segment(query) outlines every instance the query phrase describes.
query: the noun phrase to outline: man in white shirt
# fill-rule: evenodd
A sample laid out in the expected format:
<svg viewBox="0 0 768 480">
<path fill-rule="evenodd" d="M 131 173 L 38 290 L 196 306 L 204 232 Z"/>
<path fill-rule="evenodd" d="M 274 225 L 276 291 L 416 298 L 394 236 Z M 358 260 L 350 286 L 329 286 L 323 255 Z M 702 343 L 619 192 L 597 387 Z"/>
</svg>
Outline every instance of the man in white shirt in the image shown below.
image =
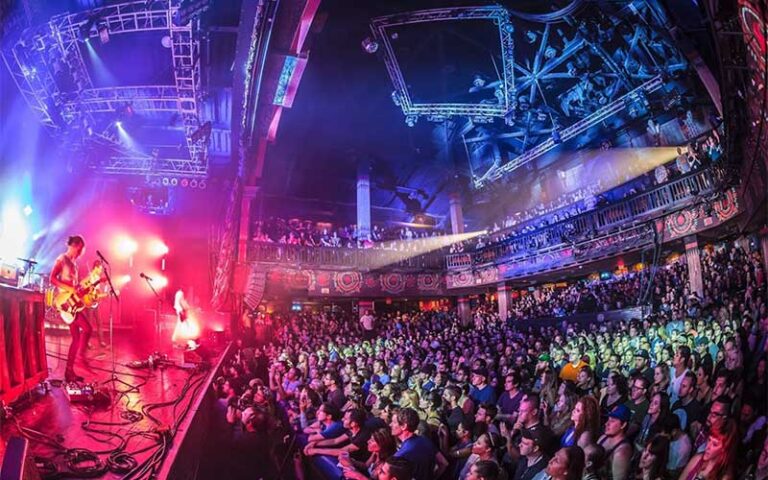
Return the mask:
<svg viewBox="0 0 768 480">
<path fill-rule="evenodd" d="M 367 310 L 364 315 L 360 317 L 360 321 L 363 331 L 363 335 L 364 339 L 369 341 L 373 339 L 375 335 L 374 328 L 375 324 L 375 320 L 372 315 L 370 310 Z"/>
</svg>

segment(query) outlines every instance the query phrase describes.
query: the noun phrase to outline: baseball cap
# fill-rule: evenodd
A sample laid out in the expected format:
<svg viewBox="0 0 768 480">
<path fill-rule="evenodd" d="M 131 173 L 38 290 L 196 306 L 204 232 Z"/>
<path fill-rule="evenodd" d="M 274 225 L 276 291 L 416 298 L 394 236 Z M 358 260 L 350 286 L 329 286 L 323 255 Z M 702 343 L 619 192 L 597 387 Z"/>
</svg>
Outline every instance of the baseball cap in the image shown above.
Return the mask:
<svg viewBox="0 0 768 480">
<path fill-rule="evenodd" d="M 641 349 L 637 350 L 634 356 L 637 357 L 643 358 L 647 360 L 650 360 L 650 356 L 648 351 L 644 349 Z"/>
<path fill-rule="evenodd" d="M 608 417 L 617 419 L 624 423 L 628 423 L 631 418 L 632 414 L 628 407 L 622 404 L 619 404 L 609 413 Z"/>
<path fill-rule="evenodd" d="M 551 360 L 549 353 L 543 353 L 538 356 L 538 361 L 547 362 Z"/>
</svg>

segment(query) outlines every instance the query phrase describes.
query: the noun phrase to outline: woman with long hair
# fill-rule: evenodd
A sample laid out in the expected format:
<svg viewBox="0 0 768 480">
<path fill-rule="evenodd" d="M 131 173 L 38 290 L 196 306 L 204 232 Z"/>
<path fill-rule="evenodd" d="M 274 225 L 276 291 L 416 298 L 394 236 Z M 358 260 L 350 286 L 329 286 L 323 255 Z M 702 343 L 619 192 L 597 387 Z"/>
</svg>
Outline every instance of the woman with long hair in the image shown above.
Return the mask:
<svg viewBox="0 0 768 480">
<path fill-rule="evenodd" d="M 400 408 L 412 408 L 418 412 L 419 410 L 420 399 L 418 394 L 415 390 L 409 389 L 402 392 L 400 396 L 399 404 Z"/>
<path fill-rule="evenodd" d="M 555 453 L 545 469 L 546 474 L 553 480 L 581 480 L 585 464 L 585 456 L 583 451 L 579 446 L 563 447 Z"/>
<path fill-rule="evenodd" d="M 540 386 L 539 394 L 542 401 L 545 405 L 554 406 L 558 400 L 558 393 L 557 377 L 551 368 L 547 367 L 541 372 L 540 379 Z"/>
<path fill-rule="evenodd" d="M 367 443 L 367 450 L 372 453 L 366 462 L 359 462 L 349 457 L 349 454 L 342 454 L 339 458 L 339 462 L 342 466 L 344 478 L 347 479 L 360 480 L 377 479 L 379 472 L 387 459 L 393 455 L 397 449 L 396 440 L 392 435 L 389 428 L 381 428 L 373 432 Z"/>
<path fill-rule="evenodd" d="M 733 420 L 727 420 L 721 424 L 717 424 L 710 430 L 704 452 L 693 456 L 681 474 L 678 480 L 732 480 L 734 476 L 734 466 L 738 441 L 738 430 L 736 424 Z"/>
<path fill-rule="evenodd" d="M 664 363 L 659 363 L 654 370 L 653 384 L 651 387 L 651 393 L 654 394 L 658 392 L 667 392 L 670 382 L 670 373 L 668 364 Z"/>
<path fill-rule="evenodd" d="M 544 416 L 545 423 L 549 426 L 555 436 L 562 436 L 572 425 L 571 414 L 578 400 L 578 395 L 568 389 L 561 393 L 552 413 Z"/>
<path fill-rule="evenodd" d="M 666 477 L 666 468 L 669 450 L 669 439 L 664 435 L 656 435 L 650 440 L 642 451 L 639 462 L 637 476 L 637 480 L 664 480 Z"/>
<path fill-rule="evenodd" d="M 617 405 L 623 404 L 627 401 L 628 385 L 626 378 L 620 372 L 612 372 L 608 377 L 605 393 L 600 403 L 601 424 L 603 424 L 607 421 L 608 415 Z"/>
<path fill-rule="evenodd" d="M 600 426 L 600 422 L 599 405 L 595 397 L 590 395 L 579 398 L 570 415 L 572 425 L 561 438 L 561 447 L 577 445 L 583 449 L 585 449 L 590 445 L 594 444 L 599 436 Z"/>
<path fill-rule="evenodd" d="M 636 452 L 642 451 L 647 441 L 663 431 L 664 425 L 664 419 L 671 414 L 669 395 L 665 392 L 657 392 L 652 395 L 651 400 L 649 404 L 648 411 L 641 424 L 640 430 L 635 438 L 634 444 Z"/>
<path fill-rule="evenodd" d="M 703 405 L 707 405 L 710 403 L 711 399 L 712 388 L 710 382 L 710 376 L 706 366 L 701 364 L 696 367 L 695 372 L 697 382 L 696 383 L 696 400 L 698 401 Z"/>
</svg>

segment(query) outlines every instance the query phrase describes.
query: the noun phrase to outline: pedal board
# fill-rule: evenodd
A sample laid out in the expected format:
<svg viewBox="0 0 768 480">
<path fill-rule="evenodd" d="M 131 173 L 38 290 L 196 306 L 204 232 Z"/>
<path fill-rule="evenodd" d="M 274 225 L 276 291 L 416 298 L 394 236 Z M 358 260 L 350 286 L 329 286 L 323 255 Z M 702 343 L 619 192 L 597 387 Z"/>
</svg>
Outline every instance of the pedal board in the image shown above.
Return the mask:
<svg viewBox="0 0 768 480">
<path fill-rule="evenodd" d="M 111 397 L 109 389 L 93 384 L 81 384 L 73 382 L 69 382 L 64 385 L 64 390 L 70 403 L 77 404 L 108 405 L 111 403 Z"/>
</svg>

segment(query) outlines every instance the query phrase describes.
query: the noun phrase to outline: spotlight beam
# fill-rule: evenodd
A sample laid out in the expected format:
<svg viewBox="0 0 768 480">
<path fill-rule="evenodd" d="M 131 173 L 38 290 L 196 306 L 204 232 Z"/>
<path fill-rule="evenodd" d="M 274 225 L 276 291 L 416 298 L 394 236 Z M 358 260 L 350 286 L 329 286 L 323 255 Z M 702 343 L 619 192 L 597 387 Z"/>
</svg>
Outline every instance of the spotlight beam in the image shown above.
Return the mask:
<svg viewBox="0 0 768 480">
<path fill-rule="evenodd" d="M 370 262 L 371 269 L 377 269 L 398 263 L 405 260 L 432 252 L 459 242 L 465 241 L 486 234 L 485 230 L 471 232 L 419 239 L 400 241 L 383 242 L 383 249 L 377 251 L 378 255 Z M 394 249 L 404 244 L 408 250 L 403 251 Z"/>
</svg>

